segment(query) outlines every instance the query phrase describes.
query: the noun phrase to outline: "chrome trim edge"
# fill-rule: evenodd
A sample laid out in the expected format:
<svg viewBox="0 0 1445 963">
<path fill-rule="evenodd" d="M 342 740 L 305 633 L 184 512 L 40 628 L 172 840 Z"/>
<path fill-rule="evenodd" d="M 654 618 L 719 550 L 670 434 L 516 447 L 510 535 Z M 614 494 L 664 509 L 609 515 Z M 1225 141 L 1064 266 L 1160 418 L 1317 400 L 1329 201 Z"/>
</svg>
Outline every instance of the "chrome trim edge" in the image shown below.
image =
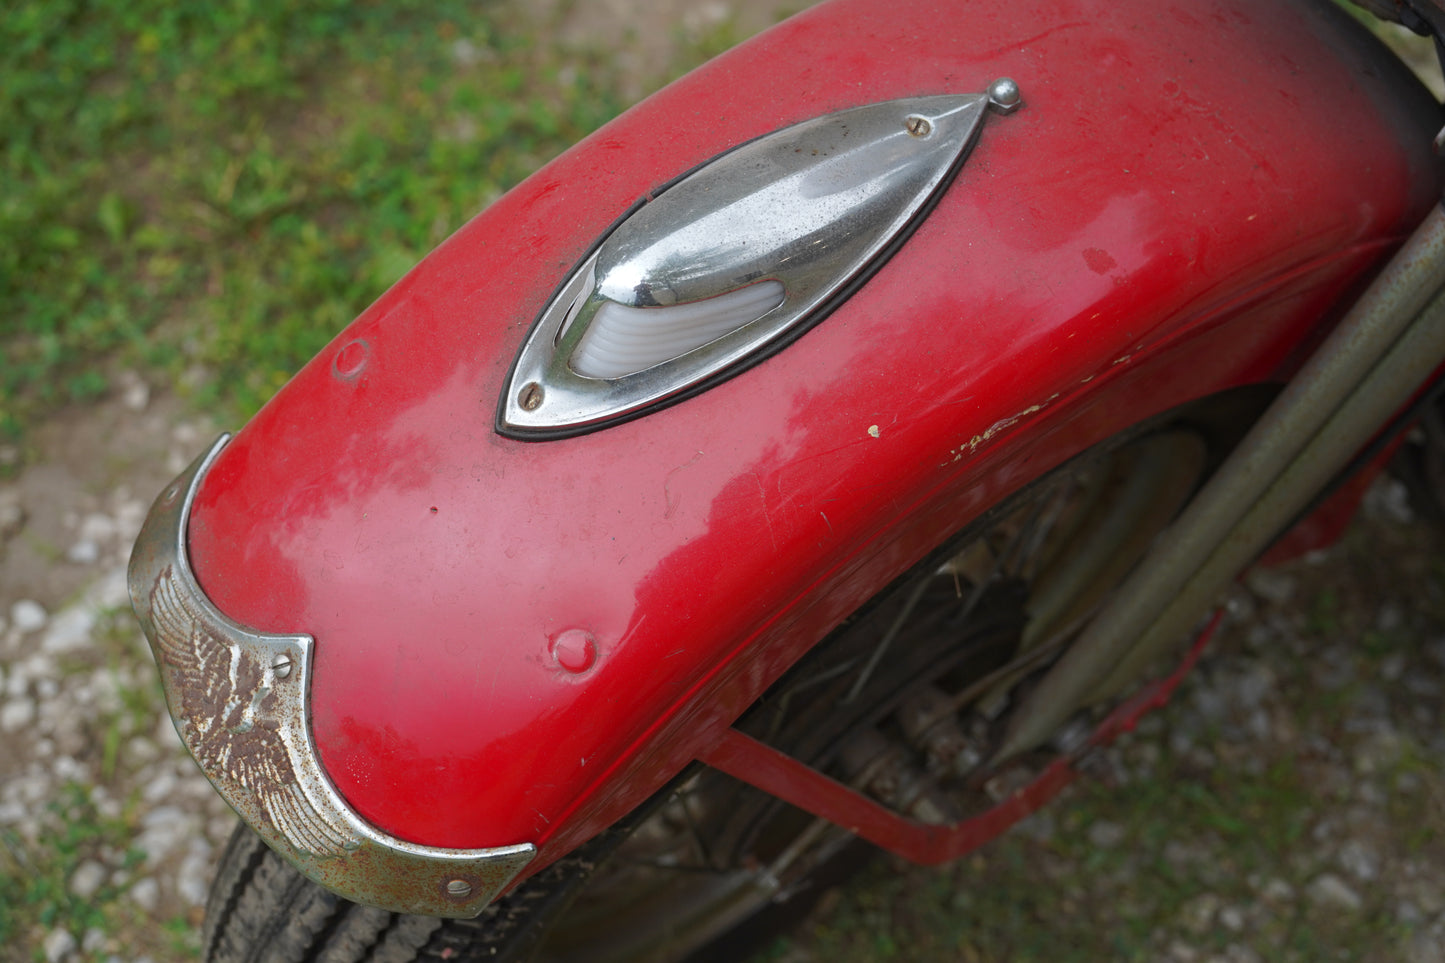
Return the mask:
<svg viewBox="0 0 1445 963">
<path fill-rule="evenodd" d="M 186 539 L 191 506 L 204 476 L 230 437 L 224 434 L 155 500 L 133 551 L 128 574 L 131 600 L 156 658 L 172 720 L 185 745 L 222 797 L 269 845 L 311 879 L 348 900 L 399 912 L 454 918 L 474 918 L 536 855 L 532 843 L 483 849 L 447 849 L 414 844 L 389 835 L 368 824 L 343 800 L 320 765 L 308 715 L 314 640 L 308 635 L 269 635 L 253 631 L 228 618 L 203 593 L 189 566 Z"/>
</svg>

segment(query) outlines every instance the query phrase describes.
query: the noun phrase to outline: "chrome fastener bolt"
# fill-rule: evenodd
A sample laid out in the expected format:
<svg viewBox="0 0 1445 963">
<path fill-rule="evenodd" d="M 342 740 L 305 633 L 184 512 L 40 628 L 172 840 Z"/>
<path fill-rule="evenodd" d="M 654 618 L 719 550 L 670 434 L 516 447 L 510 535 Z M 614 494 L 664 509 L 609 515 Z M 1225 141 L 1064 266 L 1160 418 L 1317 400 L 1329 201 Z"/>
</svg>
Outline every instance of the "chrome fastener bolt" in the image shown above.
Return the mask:
<svg viewBox="0 0 1445 963">
<path fill-rule="evenodd" d="M 535 411 L 542 404 L 544 393 L 542 386 L 536 382 L 530 382 L 522 388 L 518 398 L 519 405 L 526 411 Z"/>
<path fill-rule="evenodd" d="M 281 680 L 288 678 L 292 671 L 293 667 L 293 662 L 289 654 L 282 654 L 276 658 L 272 666 L 273 672 L 276 679 Z"/>
<path fill-rule="evenodd" d="M 929 135 L 932 129 L 931 124 L 926 118 L 916 115 L 908 117 L 905 122 L 905 128 L 910 135 L 916 137 L 925 137 Z"/>
<path fill-rule="evenodd" d="M 465 880 L 461 879 L 452 879 L 446 885 L 446 891 L 448 896 L 455 899 L 465 899 L 471 894 L 473 886 Z"/>
<path fill-rule="evenodd" d="M 1021 92 L 1019 86 L 1013 79 L 1005 77 L 996 80 L 989 86 L 988 95 L 990 104 L 997 112 L 1006 114 L 1012 112 L 1021 105 Z"/>
</svg>

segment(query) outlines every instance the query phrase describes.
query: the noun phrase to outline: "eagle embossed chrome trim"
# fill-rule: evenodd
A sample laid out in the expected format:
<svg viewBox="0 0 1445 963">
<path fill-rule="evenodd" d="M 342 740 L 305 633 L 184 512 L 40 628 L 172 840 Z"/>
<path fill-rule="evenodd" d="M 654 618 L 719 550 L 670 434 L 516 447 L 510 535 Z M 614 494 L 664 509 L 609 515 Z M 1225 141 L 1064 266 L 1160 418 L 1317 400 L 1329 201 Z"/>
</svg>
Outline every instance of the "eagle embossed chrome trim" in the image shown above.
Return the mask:
<svg viewBox="0 0 1445 963">
<path fill-rule="evenodd" d="M 884 263 L 931 207 L 964 161 L 990 107 L 1003 114 L 1019 105 L 1017 85 L 1000 79 L 984 94 L 926 96 L 867 105 L 818 117 L 762 136 L 706 163 L 627 215 L 564 280 L 534 324 L 517 356 L 500 398 L 496 428 L 503 435 L 521 440 L 572 436 L 634 417 L 700 391 L 778 350 L 818 322 Z"/>
<path fill-rule="evenodd" d="M 364 821 L 336 791 L 320 766 L 309 723 L 309 693 L 313 640 L 307 635 L 270 635 L 253 632 L 225 616 L 204 595 L 189 567 L 185 540 L 191 505 L 205 473 L 229 438 L 224 435 L 165 490 L 152 507 L 132 555 L 128 572 L 130 596 L 158 664 L 171 717 L 182 739 L 218 792 L 262 838 L 312 880 L 353 901 L 401 912 L 460 918 L 474 917 L 528 864 L 536 850 L 531 844 L 458 851 L 418 845 L 387 835 Z"/>
</svg>

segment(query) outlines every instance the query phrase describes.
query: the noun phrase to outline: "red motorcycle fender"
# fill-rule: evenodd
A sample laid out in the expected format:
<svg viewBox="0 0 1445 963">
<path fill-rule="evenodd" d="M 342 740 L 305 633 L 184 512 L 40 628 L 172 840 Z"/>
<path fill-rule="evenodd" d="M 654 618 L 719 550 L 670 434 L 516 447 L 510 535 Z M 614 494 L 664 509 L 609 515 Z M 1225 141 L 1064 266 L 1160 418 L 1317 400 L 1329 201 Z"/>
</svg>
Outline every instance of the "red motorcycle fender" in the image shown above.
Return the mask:
<svg viewBox="0 0 1445 963">
<path fill-rule="evenodd" d="M 356 320 L 217 455 L 194 495 L 187 541 L 198 586 L 223 614 L 253 629 L 311 636 L 310 727 L 327 778 L 362 818 L 398 839 L 445 849 L 536 844 L 531 872 L 591 837 L 672 778 L 814 643 L 961 525 L 1023 484 L 1130 424 L 1224 389 L 1281 380 L 1338 314 L 1337 304 L 1405 237 L 1439 192 L 1430 153 L 1435 106 L 1397 64 L 1328 3 L 1216 0 L 1185 4 L 1091 0 L 1035 0 L 946 11 L 924 0 L 839 0 L 804 13 L 693 73 L 584 140 L 461 229 Z M 700 395 L 631 422 L 559 441 L 501 438 L 492 423 L 505 376 L 531 324 L 568 272 L 630 205 L 708 159 L 787 124 L 867 103 L 927 94 L 980 92 L 1004 75 L 1019 82 L 1024 108 L 989 118 L 960 174 L 910 240 L 835 313 L 782 352 Z"/>
</svg>

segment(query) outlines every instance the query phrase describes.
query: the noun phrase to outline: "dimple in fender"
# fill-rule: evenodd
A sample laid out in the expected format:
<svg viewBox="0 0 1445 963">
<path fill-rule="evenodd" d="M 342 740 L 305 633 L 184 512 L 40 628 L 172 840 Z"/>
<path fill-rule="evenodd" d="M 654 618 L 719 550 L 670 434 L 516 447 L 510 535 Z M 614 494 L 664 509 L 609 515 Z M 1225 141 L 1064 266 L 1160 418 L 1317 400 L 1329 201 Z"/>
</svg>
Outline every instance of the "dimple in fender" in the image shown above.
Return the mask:
<svg viewBox="0 0 1445 963">
<path fill-rule="evenodd" d="M 584 140 L 463 227 L 350 325 L 233 438 L 220 440 L 158 498 L 132 558 L 131 589 L 183 741 L 245 823 L 223 857 L 204 934 L 208 958 L 677 959 L 701 951 L 854 859 L 853 834 L 922 863 L 959 857 L 1047 801 L 1088 751 L 1166 696 L 1179 671 L 1160 673 L 1223 585 L 1310 508 L 1324 505 L 1291 535 L 1296 548 L 1324 541 L 1347 517 L 1378 446 L 1403 424 L 1445 354 L 1439 167 L 1431 151 L 1439 108 L 1398 63 L 1330 3 L 1020 3 L 998 10 L 839 0 L 803 13 L 687 76 Z M 1423 28 L 1445 16 L 1424 4 L 1387 10 Z"/>
</svg>

